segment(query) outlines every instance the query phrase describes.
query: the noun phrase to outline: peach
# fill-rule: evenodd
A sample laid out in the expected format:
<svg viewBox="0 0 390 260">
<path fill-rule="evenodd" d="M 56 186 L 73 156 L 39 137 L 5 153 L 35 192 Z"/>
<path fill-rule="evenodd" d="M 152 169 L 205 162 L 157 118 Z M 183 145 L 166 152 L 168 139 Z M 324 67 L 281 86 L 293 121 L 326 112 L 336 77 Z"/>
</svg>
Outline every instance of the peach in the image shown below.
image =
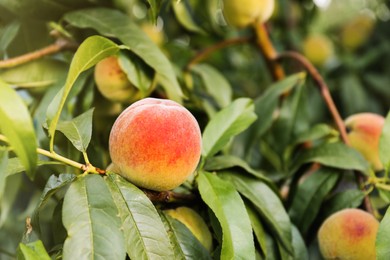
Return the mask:
<svg viewBox="0 0 390 260">
<path fill-rule="evenodd" d="M 94 72 L 94 76 L 97 87 L 100 93 L 106 98 L 112 101 L 119 102 L 125 102 L 130 103 L 140 98 L 140 92 L 137 88 L 133 86 L 120 66 L 118 61 L 118 57 L 114 56 L 110 56 L 102 60 L 96 64 Z"/>
<path fill-rule="evenodd" d="M 210 253 L 212 249 L 212 236 L 210 231 L 207 225 L 201 216 L 197 212 L 190 208 L 182 206 L 175 209 L 164 210 L 167 214 L 183 223 L 193 234 Z"/>
<path fill-rule="evenodd" d="M 266 22 L 271 16 L 274 10 L 274 6 L 275 4 L 274 0 L 223 0 L 223 13 L 226 20 L 229 25 L 236 27 L 245 27 L 257 20 L 261 22 Z"/>
<path fill-rule="evenodd" d="M 335 213 L 327 218 L 320 227 L 318 234 L 318 240 L 322 256 L 326 259 L 337 259 L 372 260 L 376 259 L 375 243 L 377 231 L 380 223 L 371 214 L 359 209 L 348 208 Z"/>
<path fill-rule="evenodd" d="M 360 113 L 349 116 L 345 121 L 345 124 L 349 132 L 348 137 L 351 146 L 360 152 L 372 166 L 374 170 L 378 171 L 383 169 L 383 166 L 380 160 L 379 153 L 379 142 L 382 130 L 385 120 L 383 116 L 377 114 L 371 113 Z"/>
<path fill-rule="evenodd" d="M 342 46 L 348 50 L 353 51 L 357 49 L 366 43 L 370 36 L 375 26 L 375 22 L 374 18 L 367 14 L 362 13 L 358 15 L 343 26 L 340 37 Z"/>
<path fill-rule="evenodd" d="M 120 174 L 131 182 L 140 187 L 157 191 L 171 190 L 182 184 L 195 170 L 199 162 L 201 150 L 201 134 L 199 126 L 194 116 L 183 106 L 173 101 L 153 98 L 145 98 L 134 103 L 123 111 L 116 120 L 111 130 L 109 140 L 109 150 L 112 161 L 119 170 Z"/>
<path fill-rule="evenodd" d="M 309 35 L 304 41 L 303 44 L 303 52 L 307 59 L 317 66 L 321 66 L 325 65 L 328 60 L 330 59 L 333 54 L 333 45 L 331 41 L 324 35 L 318 34 Z"/>
<path fill-rule="evenodd" d="M 148 23 L 143 23 L 142 25 L 141 23 L 141 28 L 145 33 L 155 44 L 159 46 L 163 44 L 164 42 L 164 34 L 162 29 L 152 24 Z"/>
</svg>

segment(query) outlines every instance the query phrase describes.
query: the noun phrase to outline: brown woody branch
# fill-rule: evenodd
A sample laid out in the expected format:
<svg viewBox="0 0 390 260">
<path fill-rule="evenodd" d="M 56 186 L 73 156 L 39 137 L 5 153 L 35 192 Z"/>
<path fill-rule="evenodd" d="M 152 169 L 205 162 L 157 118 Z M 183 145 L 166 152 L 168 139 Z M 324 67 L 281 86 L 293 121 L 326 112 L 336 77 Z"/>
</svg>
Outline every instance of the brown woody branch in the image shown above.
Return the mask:
<svg viewBox="0 0 390 260">
<path fill-rule="evenodd" d="M 188 194 L 178 193 L 171 191 L 164 191 L 160 192 L 149 190 L 143 189 L 144 192 L 147 196 L 152 202 L 160 202 L 164 203 L 175 202 L 185 202 L 192 201 L 196 199 L 196 196 L 193 194 Z"/>
<path fill-rule="evenodd" d="M 64 39 L 60 38 L 62 39 L 57 39 L 56 42 L 41 49 L 15 57 L 5 60 L 0 60 L 0 69 L 14 67 L 35 60 L 42 58 L 42 57 L 50 55 L 61 52 L 61 51 L 69 49 L 75 49 L 77 48 L 77 44 L 68 40 Z"/>
</svg>

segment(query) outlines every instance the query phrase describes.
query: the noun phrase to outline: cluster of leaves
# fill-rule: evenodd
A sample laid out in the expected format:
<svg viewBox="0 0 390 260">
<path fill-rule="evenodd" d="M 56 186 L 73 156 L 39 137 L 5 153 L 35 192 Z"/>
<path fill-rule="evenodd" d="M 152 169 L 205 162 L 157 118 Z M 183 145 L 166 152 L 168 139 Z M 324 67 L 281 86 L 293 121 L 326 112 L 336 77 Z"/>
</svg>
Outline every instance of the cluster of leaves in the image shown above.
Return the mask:
<svg viewBox="0 0 390 260">
<path fill-rule="evenodd" d="M 250 44 L 235 46 L 217 53 L 205 63 L 189 64 L 198 51 L 208 46 L 233 37 L 253 37 L 251 29 L 232 30 L 222 24 L 219 1 L 116 1 L 108 4 L 103 1 L 18 1 L 0 1 L 1 26 L 0 53 L 3 57 L 12 57 L 32 51 L 51 43 L 48 26 L 62 39 L 79 45 L 76 52 L 67 51 L 0 71 L 0 228 L 0 255 L 2 259 L 12 258 L 18 246 L 17 256 L 23 259 L 79 259 L 100 257 L 110 259 L 152 259 L 156 257 L 167 259 L 219 259 L 320 259 L 316 235 L 319 226 L 326 217 L 340 209 L 360 206 L 368 193 L 361 190 L 354 177 L 354 172 L 377 178 L 359 153 L 343 144 L 322 107 L 319 117 L 314 119 L 311 99 L 316 96 L 304 72 L 296 72 L 274 83 L 258 50 Z M 195 195 L 195 200 L 172 202 L 152 202 L 143 191 L 114 173 L 102 175 L 83 173 L 78 168 L 80 160 L 105 169 L 109 163 L 107 137 L 113 121 L 124 106 L 104 99 L 96 90 L 93 78 L 93 66 L 105 57 L 119 53 L 130 80 L 146 96 L 166 97 L 181 103 L 193 112 L 202 128 L 203 144 L 201 162 L 194 177 L 174 192 Z M 180 204 L 195 208 L 203 217 L 213 234 L 214 248 L 209 253 L 185 226 L 165 213 L 164 209 L 173 208 Z M 370 190 L 370 197 L 379 216 L 385 213 L 390 202 L 388 173 L 390 169 L 390 120 L 388 116 L 381 140 L 380 153 L 386 169 L 380 173 L 381 182 Z M 157 46 L 141 29 L 142 22 L 164 20 L 165 45 Z M 389 223 L 390 213 L 383 218 L 378 238 L 378 259 L 386 259 Z"/>
</svg>

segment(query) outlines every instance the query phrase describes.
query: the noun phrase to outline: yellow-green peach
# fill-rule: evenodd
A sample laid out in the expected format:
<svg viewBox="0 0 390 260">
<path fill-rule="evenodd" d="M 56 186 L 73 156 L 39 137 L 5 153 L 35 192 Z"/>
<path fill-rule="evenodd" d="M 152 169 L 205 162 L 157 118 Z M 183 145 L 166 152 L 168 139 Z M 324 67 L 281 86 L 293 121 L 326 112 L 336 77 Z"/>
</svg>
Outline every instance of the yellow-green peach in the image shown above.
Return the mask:
<svg viewBox="0 0 390 260">
<path fill-rule="evenodd" d="M 161 45 L 164 43 L 164 35 L 163 31 L 156 26 L 152 24 L 148 23 L 143 23 L 141 26 L 141 28 L 145 33 L 155 44 L 160 46 Z"/>
<path fill-rule="evenodd" d="M 175 209 L 164 210 L 167 214 L 183 223 L 193 234 L 210 253 L 212 249 L 212 236 L 210 231 L 207 225 L 201 216 L 197 212 L 192 209 L 188 207 L 179 207 Z"/>
<path fill-rule="evenodd" d="M 340 37 L 341 39 L 341 43 L 344 48 L 348 50 L 353 51 L 357 49 L 363 45 L 369 38 L 375 26 L 375 22 L 374 18 L 367 14 L 360 14 L 351 20 L 342 28 Z"/>
<path fill-rule="evenodd" d="M 152 190 L 161 191 L 174 189 L 183 183 L 195 170 L 199 162 L 201 150 L 201 132 L 197 121 L 193 115 L 183 106 L 171 100 L 151 98 L 145 98 L 134 103 L 124 110 L 116 120 L 111 130 L 109 140 L 109 150 L 112 161 L 119 170 L 121 175 L 137 186 Z"/>
<path fill-rule="evenodd" d="M 349 259 L 358 260 L 375 260 L 376 258 L 375 243 L 379 222 L 370 214 L 362 210 L 349 208 L 337 212 L 327 218 L 321 226 L 318 232 L 318 240 L 321 253 L 324 259 L 336 259 L 345 260 Z"/>
<path fill-rule="evenodd" d="M 245 27 L 257 20 L 260 22 L 266 22 L 271 16 L 273 12 L 275 3 L 274 4 L 274 0 L 223 0 L 223 13 L 226 20 L 229 25 L 236 27 Z"/>
<path fill-rule="evenodd" d="M 110 56 L 102 60 L 96 64 L 94 74 L 95 81 L 98 89 L 101 94 L 106 98 L 112 101 L 119 102 L 123 102 L 130 103 L 139 98 L 140 93 L 137 88 L 133 86 L 120 66 L 118 61 L 118 57 L 114 56 Z"/>
<path fill-rule="evenodd" d="M 325 36 L 320 34 L 314 34 L 316 35 L 311 35 L 306 38 L 303 43 L 303 52 L 307 59 L 317 66 L 323 66 L 330 58 L 333 54 L 333 45 L 331 41 Z"/>
<path fill-rule="evenodd" d="M 361 153 L 372 166 L 375 171 L 383 170 L 383 166 L 380 160 L 379 153 L 379 142 L 381 134 L 384 124 L 385 120 L 383 116 L 373 113 L 360 113 L 349 116 L 345 121 L 345 124 L 348 130 L 348 138 L 350 145 Z"/>
</svg>

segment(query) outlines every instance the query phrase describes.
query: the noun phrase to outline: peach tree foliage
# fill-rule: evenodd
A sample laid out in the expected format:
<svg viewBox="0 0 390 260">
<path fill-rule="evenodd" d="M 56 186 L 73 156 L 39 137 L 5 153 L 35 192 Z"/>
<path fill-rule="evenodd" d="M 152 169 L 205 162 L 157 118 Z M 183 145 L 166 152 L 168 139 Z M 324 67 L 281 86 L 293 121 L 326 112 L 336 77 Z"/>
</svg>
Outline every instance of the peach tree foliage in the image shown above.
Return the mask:
<svg viewBox="0 0 390 260">
<path fill-rule="evenodd" d="M 320 99 L 308 74 L 296 68 L 275 82 L 254 42 L 254 32 L 248 29 L 236 30 L 222 28 L 213 13 L 218 7 L 218 1 L 132 1 L 125 4 L 144 8 L 150 23 L 162 18 L 167 39 L 163 47 L 157 45 L 142 31 L 139 20 L 120 0 L 110 4 L 103 1 L 21 1 L 18 5 L 5 0 L 0 2 L 0 58 L 20 56 L 52 43 L 51 30 L 60 35 L 60 39 L 75 45 L 45 57 L 0 70 L 0 259 L 45 259 L 59 258 L 68 259 L 197 259 L 316 259 L 320 257 L 317 235 L 321 223 L 333 213 L 345 208 L 363 207 L 365 198 L 370 199 L 380 222 L 376 243 L 377 259 L 385 259 L 389 255 L 390 203 L 389 183 L 390 157 L 390 116 L 387 116 L 380 140 L 379 157 L 385 169 L 375 174 L 365 159 L 355 150 L 344 144 L 324 106 L 319 108 Z M 173 192 L 161 193 L 147 191 L 138 187 L 111 171 L 104 172 L 110 162 L 108 150 L 108 134 L 119 112 L 109 110 L 116 106 L 120 112 L 127 106 L 104 99 L 96 89 L 93 75 L 94 65 L 113 54 L 119 55 L 119 61 L 132 84 L 139 89 L 141 95 L 167 98 L 182 104 L 192 112 L 202 129 L 202 147 L 200 163 L 194 175 Z M 180 206 L 191 207 L 203 218 L 212 234 L 213 247 L 208 251 L 185 225 L 164 212 Z M 234 37 L 245 38 L 240 45 L 221 50 L 199 62 L 192 62 L 200 51 L 219 42 Z M 364 191 L 354 176 L 356 172 L 371 181 Z M 350 112 L 365 102 L 350 106 L 340 102 L 338 110 Z M 351 80 L 348 75 L 342 78 L 334 78 L 343 82 Z M 282 30 L 275 21 L 275 32 Z M 345 94 L 336 91 L 342 101 Z M 287 39 L 279 37 L 280 44 Z"/>
</svg>

